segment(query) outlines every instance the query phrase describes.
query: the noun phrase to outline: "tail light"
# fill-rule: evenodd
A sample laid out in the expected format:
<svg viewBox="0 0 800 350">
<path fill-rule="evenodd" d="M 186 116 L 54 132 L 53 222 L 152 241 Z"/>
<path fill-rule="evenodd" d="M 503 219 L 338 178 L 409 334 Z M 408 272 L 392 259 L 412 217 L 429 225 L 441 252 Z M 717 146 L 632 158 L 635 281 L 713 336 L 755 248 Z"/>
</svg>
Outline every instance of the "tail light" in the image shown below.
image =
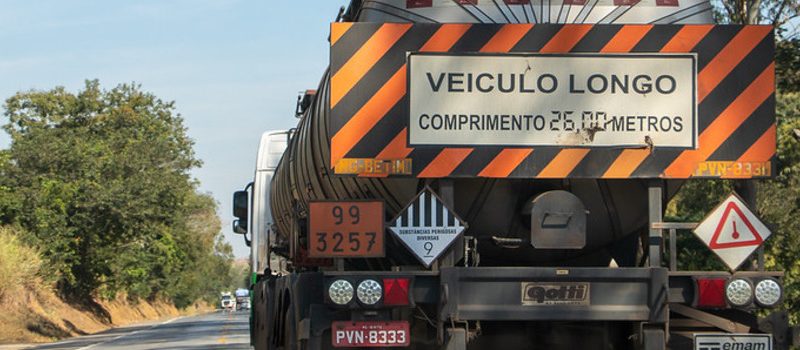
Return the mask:
<svg viewBox="0 0 800 350">
<path fill-rule="evenodd" d="M 410 303 L 409 293 L 410 285 L 410 278 L 383 278 L 384 291 L 384 295 L 383 299 L 384 305 L 391 306 L 409 305 Z"/>
<path fill-rule="evenodd" d="M 413 277 L 385 277 L 381 278 L 354 276 L 337 276 L 326 279 L 325 303 L 338 307 L 342 307 L 351 309 L 358 308 L 376 308 L 414 305 L 413 297 L 411 293 L 413 282 Z"/>
<path fill-rule="evenodd" d="M 779 282 L 773 278 L 766 278 L 755 284 L 755 293 L 754 297 L 755 301 L 759 306 L 769 308 L 776 306 L 780 301 L 782 297 L 782 288 Z"/>
<path fill-rule="evenodd" d="M 754 289 L 752 283 L 748 279 L 740 278 L 733 278 L 727 282 L 725 289 L 725 296 L 728 303 L 733 306 L 738 307 L 745 307 L 751 304 L 753 300 Z"/>
<path fill-rule="evenodd" d="M 696 285 L 695 302 L 695 306 L 699 308 L 724 308 L 727 306 L 725 296 L 725 288 L 727 280 L 726 278 L 696 278 L 695 281 Z"/>
<path fill-rule="evenodd" d="M 748 308 L 754 306 L 769 308 L 776 306 L 782 298 L 783 291 L 779 281 L 771 277 L 757 277 L 753 278 L 741 277 L 726 278 L 720 277 L 696 277 L 695 282 L 695 293 L 694 306 L 700 308 L 714 308 L 719 309 L 731 307 L 738 308 Z"/>
<path fill-rule="evenodd" d="M 369 306 L 376 305 L 380 301 L 382 294 L 382 288 L 380 283 L 372 279 L 366 279 L 359 283 L 357 291 L 357 296 L 360 302 L 364 304 Z"/>
<path fill-rule="evenodd" d="M 329 300 L 335 304 L 342 306 L 348 304 L 353 298 L 354 290 L 353 285 L 348 281 L 343 279 L 339 279 L 334 281 L 329 285 L 328 290 L 328 296 Z"/>
</svg>

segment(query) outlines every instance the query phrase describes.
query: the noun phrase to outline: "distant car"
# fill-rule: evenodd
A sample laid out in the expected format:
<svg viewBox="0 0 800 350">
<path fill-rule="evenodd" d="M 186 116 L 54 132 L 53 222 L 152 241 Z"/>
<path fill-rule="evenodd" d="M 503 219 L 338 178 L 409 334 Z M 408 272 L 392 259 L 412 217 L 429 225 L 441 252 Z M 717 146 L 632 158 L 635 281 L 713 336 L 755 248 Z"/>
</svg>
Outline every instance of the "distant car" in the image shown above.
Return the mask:
<svg viewBox="0 0 800 350">
<path fill-rule="evenodd" d="M 221 305 L 222 309 L 227 310 L 233 310 L 236 306 L 236 300 L 230 295 L 223 295 L 221 298 Z"/>
<path fill-rule="evenodd" d="M 236 309 L 239 310 L 246 309 L 250 309 L 250 303 L 249 290 L 241 288 L 234 291 L 236 302 Z"/>
</svg>

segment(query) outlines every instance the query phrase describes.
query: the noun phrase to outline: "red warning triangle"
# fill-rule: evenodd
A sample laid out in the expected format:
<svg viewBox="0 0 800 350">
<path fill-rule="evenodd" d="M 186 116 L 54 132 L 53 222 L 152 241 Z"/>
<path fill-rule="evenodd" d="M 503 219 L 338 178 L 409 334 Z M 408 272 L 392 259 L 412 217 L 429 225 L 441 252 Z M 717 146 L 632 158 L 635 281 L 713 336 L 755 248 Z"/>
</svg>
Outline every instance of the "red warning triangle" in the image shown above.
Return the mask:
<svg viewBox="0 0 800 350">
<path fill-rule="evenodd" d="M 718 224 L 709 244 L 709 248 L 713 249 L 730 248 L 749 246 L 756 246 L 763 243 L 763 239 L 747 218 L 736 204 L 735 202 L 731 201 L 726 207 L 721 219 Z M 745 225 L 747 227 L 737 229 L 735 220 L 733 223 L 734 232 L 732 233 L 734 241 L 721 243 L 718 241 L 723 228 L 728 219 L 729 215 L 733 210 Z M 736 240 L 741 234 L 738 230 L 747 230 L 751 233 L 753 238 L 740 241 Z"/>
</svg>

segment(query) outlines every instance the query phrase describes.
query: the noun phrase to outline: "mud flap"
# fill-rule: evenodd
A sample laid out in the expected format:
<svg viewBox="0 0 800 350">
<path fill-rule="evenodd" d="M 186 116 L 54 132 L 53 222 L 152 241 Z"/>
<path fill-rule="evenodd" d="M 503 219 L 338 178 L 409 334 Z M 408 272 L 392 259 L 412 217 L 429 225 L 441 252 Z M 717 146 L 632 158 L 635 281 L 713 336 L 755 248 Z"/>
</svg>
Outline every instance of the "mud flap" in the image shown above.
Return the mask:
<svg viewBox="0 0 800 350">
<path fill-rule="evenodd" d="M 665 331 L 660 328 L 644 328 L 642 331 L 642 350 L 666 350 L 666 340 Z"/>
</svg>

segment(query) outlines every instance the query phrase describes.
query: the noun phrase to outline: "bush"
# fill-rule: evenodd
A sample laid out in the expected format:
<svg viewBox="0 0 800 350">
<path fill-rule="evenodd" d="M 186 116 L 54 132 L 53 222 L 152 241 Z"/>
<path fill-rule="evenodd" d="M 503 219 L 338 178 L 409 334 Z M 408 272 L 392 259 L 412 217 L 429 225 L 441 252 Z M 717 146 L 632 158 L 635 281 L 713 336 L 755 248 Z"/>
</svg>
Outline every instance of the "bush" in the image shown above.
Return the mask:
<svg viewBox="0 0 800 350">
<path fill-rule="evenodd" d="M 23 288 L 35 288 L 37 284 L 38 279 L 42 265 L 39 253 L 34 249 L 23 244 L 18 238 L 19 232 L 8 227 L 0 226 L 0 302 L 9 295 Z"/>
</svg>

